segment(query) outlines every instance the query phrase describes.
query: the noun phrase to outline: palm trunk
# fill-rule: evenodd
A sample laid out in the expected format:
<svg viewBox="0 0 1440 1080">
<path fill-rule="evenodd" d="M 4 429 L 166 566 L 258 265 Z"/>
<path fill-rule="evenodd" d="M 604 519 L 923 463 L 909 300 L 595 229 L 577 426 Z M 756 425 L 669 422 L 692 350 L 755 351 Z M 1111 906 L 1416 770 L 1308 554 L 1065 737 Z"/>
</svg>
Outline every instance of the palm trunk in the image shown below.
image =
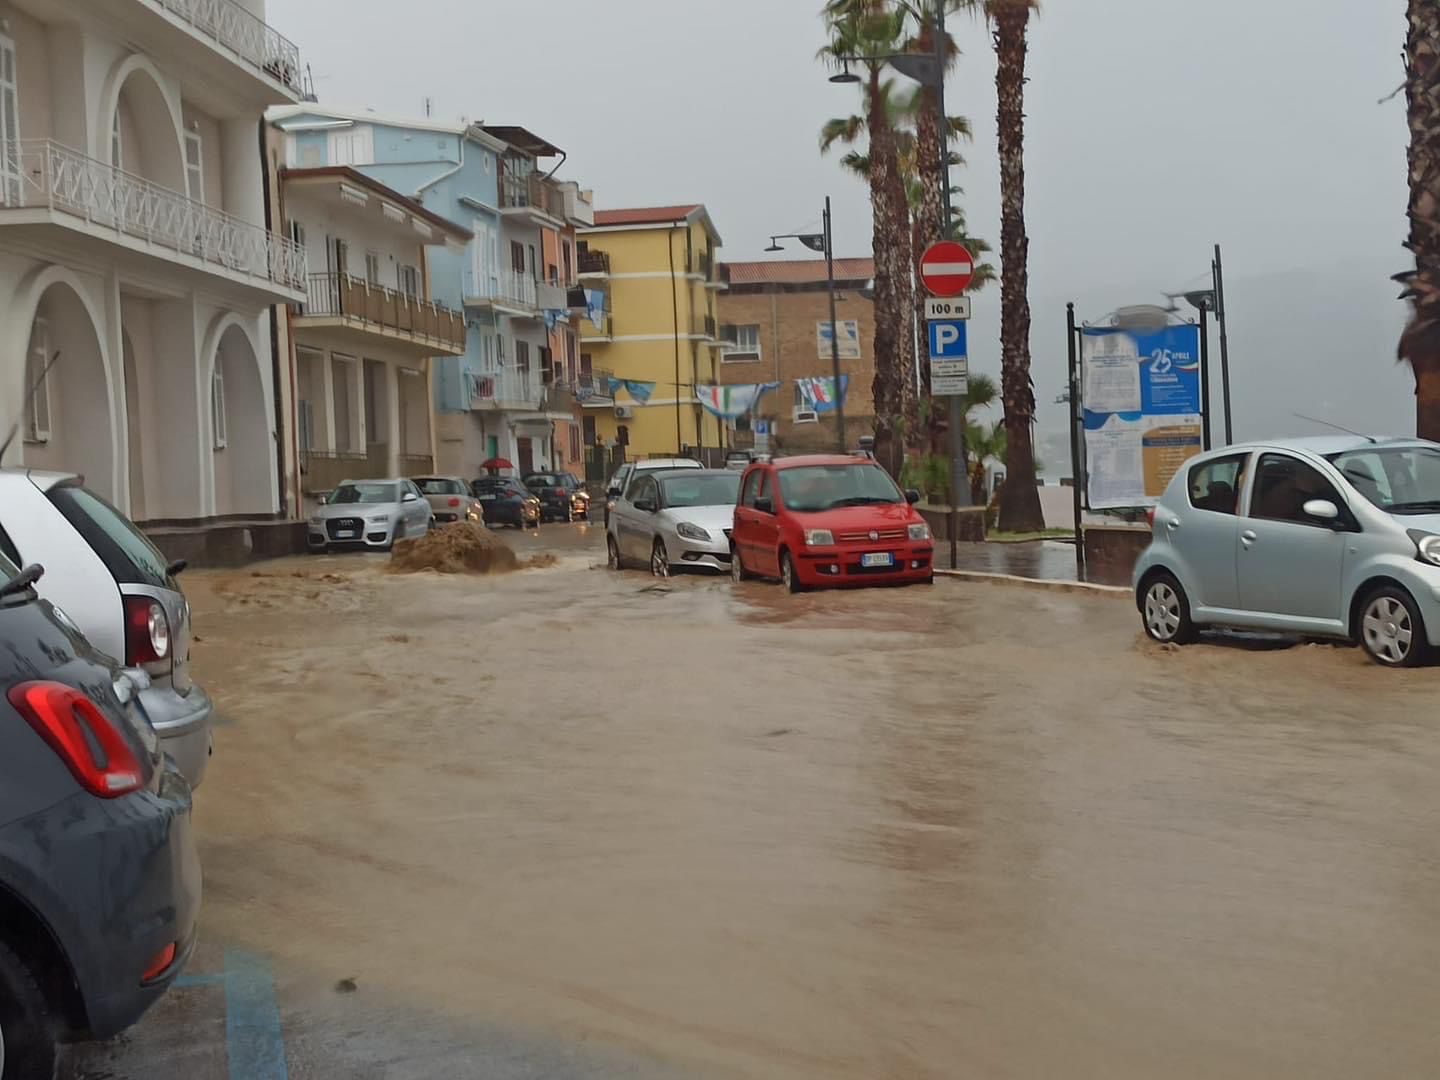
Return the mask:
<svg viewBox="0 0 1440 1080">
<path fill-rule="evenodd" d="M 1398 345 L 1400 357 L 1410 362 L 1416 378 L 1417 434 L 1423 438 L 1440 441 L 1440 0 L 1409 0 L 1406 49 L 1408 122 L 1410 130 L 1409 163 L 1410 194 L 1408 211 L 1410 230 L 1406 245 L 1415 256 L 1416 268 L 1407 290 L 1412 300 L 1411 319 Z"/>
<path fill-rule="evenodd" d="M 993 6 L 994 44 L 997 55 L 998 145 L 1001 179 L 1001 253 L 1003 266 L 1001 303 L 1002 397 L 1007 440 L 1007 476 L 1000 495 L 999 529 L 1026 533 L 1043 529 L 1043 518 L 1036 483 L 1032 430 L 1035 407 L 1029 341 L 1031 317 L 1028 299 L 1028 248 L 1024 212 L 1024 84 L 1030 2 L 1015 0 Z"/>
<path fill-rule="evenodd" d="M 943 180 L 937 165 L 941 152 L 941 131 L 937 116 L 937 97 L 933 88 L 925 87 L 915 122 L 917 172 L 921 187 L 919 204 L 914 213 L 912 253 L 918 278 L 918 265 L 926 246 L 945 234 Z M 945 421 L 943 404 L 932 397 L 930 367 L 927 356 L 920 356 L 920 394 L 928 403 L 927 431 L 916 430 L 911 440 L 912 449 L 927 446 L 930 454 L 944 454 Z M 915 289 L 915 327 L 925 327 L 923 290 Z M 927 39 L 922 37 L 922 47 Z"/>
</svg>

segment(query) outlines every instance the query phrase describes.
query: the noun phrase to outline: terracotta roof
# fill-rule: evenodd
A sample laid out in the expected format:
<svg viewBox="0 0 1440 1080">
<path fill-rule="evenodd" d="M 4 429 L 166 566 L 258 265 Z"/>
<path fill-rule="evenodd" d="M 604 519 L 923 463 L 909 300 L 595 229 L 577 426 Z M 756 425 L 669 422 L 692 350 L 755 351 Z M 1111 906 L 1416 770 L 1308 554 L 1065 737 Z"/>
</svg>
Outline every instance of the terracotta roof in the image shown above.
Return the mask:
<svg viewBox="0 0 1440 1080">
<path fill-rule="evenodd" d="M 595 226 L 601 226 L 656 224 L 663 224 L 681 220 L 702 209 L 700 204 L 606 210 L 595 210 Z"/>
<path fill-rule="evenodd" d="M 733 285 L 762 284 L 799 284 L 826 281 L 826 265 L 823 259 L 801 260 L 775 260 L 751 262 L 729 262 L 721 264 L 723 276 Z M 834 274 L 837 280 L 868 280 L 874 277 L 874 260 L 869 258 L 835 259 Z"/>
</svg>

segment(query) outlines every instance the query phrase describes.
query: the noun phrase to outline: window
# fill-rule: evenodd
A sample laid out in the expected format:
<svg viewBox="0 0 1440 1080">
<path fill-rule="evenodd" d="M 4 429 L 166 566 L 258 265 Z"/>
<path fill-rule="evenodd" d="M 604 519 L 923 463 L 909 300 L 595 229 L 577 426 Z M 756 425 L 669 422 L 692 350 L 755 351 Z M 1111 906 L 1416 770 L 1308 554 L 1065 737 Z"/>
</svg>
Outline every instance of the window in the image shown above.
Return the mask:
<svg viewBox="0 0 1440 1080">
<path fill-rule="evenodd" d="M 1390 448 L 1370 448 L 1333 455 L 1329 459 L 1355 490 L 1377 507 L 1393 515 L 1432 514 L 1440 511 L 1440 451 L 1426 445 Z"/>
<path fill-rule="evenodd" d="M 373 286 L 380 284 L 381 256 L 376 251 L 367 251 L 365 258 L 366 272 L 366 282 Z"/>
<path fill-rule="evenodd" d="M 753 508 L 762 486 L 762 482 L 766 474 L 763 470 L 756 470 L 746 479 L 741 499 L 741 505 Z"/>
<path fill-rule="evenodd" d="M 33 443 L 47 443 L 51 436 L 51 412 L 47 366 L 51 356 L 48 323 L 44 318 L 37 317 L 34 322 L 29 350 L 27 354 L 25 392 L 27 396 L 25 412 L 25 441 Z"/>
<path fill-rule="evenodd" d="M 596 418 L 590 415 L 582 416 L 582 440 L 585 446 L 592 446 L 596 445 L 597 437 Z"/>
<path fill-rule="evenodd" d="M 1258 519 L 1282 521 L 1306 525 L 1328 527 L 1329 523 L 1316 520 L 1305 515 L 1303 507 L 1306 502 L 1317 499 L 1328 500 L 1343 510 L 1346 505 L 1334 488 L 1318 471 L 1296 458 L 1278 454 L 1265 454 L 1259 460 L 1249 516 Z"/>
<path fill-rule="evenodd" d="M 427 495 L 463 495 L 467 492 L 462 482 L 458 480 L 445 478 L 423 478 L 416 482 L 421 492 Z"/>
<path fill-rule="evenodd" d="M 328 133 L 328 164 L 332 166 L 347 165 L 355 166 L 373 164 L 374 155 L 373 130 L 369 125 L 358 125 Z"/>
<path fill-rule="evenodd" d="M 344 274 L 348 272 L 348 244 L 342 239 L 332 237 L 327 255 L 330 263 L 328 269 L 332 274 Z"/>
<path fill-rule="evenodd" d="M 213 445 L 214 450 L 224 449 L 227 444 L 225 399 L 222 369 L 218 359 L 212 375 L 211 394 Z"/>
<path fill-rule="evenodd" d="M 904 497 L 885 471 L 875 464 L 807 466 L 786 469 L 778 472 L 780 491 L 786 507 L 797 512 L 815 512 L 844 507 L 904 503 Z"/>
<path fill-rule="evenodd" d="M 571 244 L 567 240 L 562 247 L 562 261 L 564 274 L 563 283 L 567 285 L 571 284 L 575 279 L 572 270 L 573 265 Z"/>
<path fill-rule="evenodd" d="M 403 294 L 412 298 L 418 298 L 420 294 L 418 267 L 403 265 L 398 268 L 398 277 L 399 291 Z"/>
<path fill-rule="evenodd" d="M 69 483 L 53 487 L 47 496 L 52 503 L 98 555 L 118 584 L 138 584 L 171 589 L 178 587 L 167 571 L 166 559 L 129 520 L 100 496 L 77 484 Z"/>
<path fill-rule="evenodd" d="M 111 136 L 111 165 L 118 170 L 123 170 L 124 166 L 120 111 L 118 103 L 112 119 Z"/>
<path fill-rule="evenodd" d="M 534 245 L 528 246 L 528 263 L 521 269 L 528 269 L 529 276 L 536 277 L 536 272 L 539 264 L 536 255 L 536 249 Z"/>
<path fill-rule="evenodd" d="M 629 430 L 627 425 L 622 424 L 617 426 L 617 445 L 623 447 L 628 447 L 630 442 Z"/>
<path fill-rule="evenodd" d="M 197 132 L 187 131 L 184 135 L 185 162 L 187 193 L 193 201 L 205 203 L 203 171 L 203 145 L 201 137 Z"/>
<path fill-rule="evenodd" d="M 517 340 L 515 344 L 516 369 L 524 376 L 528 376 L 530 369 L 530 348 L 529 343 Z"/>
<path fill-rule="evenodd" d="M 758 324 L 726 326 L 722 332 L 722 338 L 725 342 L 722 352 L 722 361 L 729 362 L 755 361 L 761 359 L 760 328 Z"/>
<path fill-rule="evenodd" d="M 642 473 L 637 475 L 630 492 L 625 495 L 632 505 L 648 500 L 651 505 L 658 505 L 658 487 L 654 478 Z"/>
<path fill-rule="evenodd" d="M 388 504 L 400 501 L 400 492 L 396 484 L 359 482 L 341 485 L 334 490 L 327 500 L 327 505 Z"/>
<path fill-rule="evenodd" d="M 734 506 L 737 500 L 740 478 L 739 472 L 707 474 L 697 470 L 687 470 L 701 475 L 693 477 L 683 473 L 665 478 L 661 481 L 666 508 L 677 508 L 707 506 Z"/>
<path fill-rule="evenodd" d="M 16 573 L 22 566 L 22 560 L 12 540 L 2 527 L 0 530 L 0 580 L 7 580 L 14 577 Z"/>
<path fill-rule="evenodd" d="M 1245 476 L 1244 471 L 1249 455 L 1237 455 L 1204 463 L 1191 468 L 1188 479 L 1189 500 L 1192 506 L 1198 509 L 1230 515 L 1237 514 L 1239 496 Z"/>
<path fill-rule="evenodd" d="M 548 264 L 547 271 L 547 279 L 551 285 L 559 285 L 558 267 L 554 264 Z"/>
<path fill-rule="evenodd" d="M 569 425 L 569 459 L 572 463 L 580 461 L 581 457 L 581 429 L 573 424 Z M 593 425 L 593 418 L 586 418 L 591 419 Z"/>
<path fill-rule="evenodd" d="M 0 205 L 18 204 L 20 200 L 22 175 L 19 153 L 20 132 L 19 127 L 17 54 L 13 41 L 0 34 Z"/>
<path fill-rule="evenodd" d="M 523 243 L 512 241 L 510 245 L 511 253 L 511 266 L 513 271 L 518 274 L 523 274 L 525 270 L 525 247 Z"/>
</svg>

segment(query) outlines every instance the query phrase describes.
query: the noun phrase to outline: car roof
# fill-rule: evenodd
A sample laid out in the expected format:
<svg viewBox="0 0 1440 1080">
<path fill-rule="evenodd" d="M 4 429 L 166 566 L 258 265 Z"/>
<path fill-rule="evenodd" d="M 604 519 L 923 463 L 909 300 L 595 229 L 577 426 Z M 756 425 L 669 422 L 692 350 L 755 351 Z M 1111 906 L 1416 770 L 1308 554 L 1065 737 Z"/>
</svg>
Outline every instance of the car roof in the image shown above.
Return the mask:
<svg viewBox="0 0 1440 1080">
<path fill-rule="evenodd" d="M 646 470 L 667 473 L 672 476 L 689 478 L 711 476 L 737 477 L 741 474 L 736 470 L 701 468 L 703 469 L 683 468 L 678 469 L 656 470 Z"/>
<path fill-rule="evenodd" d="M 464 479 L 458 476 L 434 474 L 407 478 L 413 482 L 418 483 L 438 480 L 459 482 L 464 483 Z"/>
<path fill-rule="evenodd" d="M 825 454 L 791 456 L 770 462 L 775 469 L 785 469 L 810 466 L 854 466 L 860 464 L 871 465 L 875 464 L 872 459 L 858 457 L 851 455 Z"/>
<path fill-rule="evenodd" d="M 0 480 L 22 481 L 27 480 L 43 492 L 47 491 L 61 483 L 78 480 L 83 482 L 83 477 L 73 473 L 27 468 L 23 466 L 0 468 Z"/>
<path fill-rule="evenodd" d="M 357 479 L 346 479 L 341 481 L 337 486 L 364 484 L 398 484 L 408 482 L 414 482 L 413 478 L 359 478 Z"/>
<path fill-rule="evenodd" d="M 652 459 L 645 459 L 633 463 L 633 467 L 638 470 L 689 468 L 701 468 L 701 464 L 693 459 L 685 458 L 656 458 Z"/>
<path fill-rule="evenodd" d="M 1399 448 L 1417 446 L 1434 446 L 1438 445 L 1413 437 L 1375 437 L 1345 434 L 1280 438 L 1239 443 L 1212 449 L 1209 455 L 1243 452 L 1268 449 L 1292 450 L 1323 457 L 1373 447 Z"/>
</svg>

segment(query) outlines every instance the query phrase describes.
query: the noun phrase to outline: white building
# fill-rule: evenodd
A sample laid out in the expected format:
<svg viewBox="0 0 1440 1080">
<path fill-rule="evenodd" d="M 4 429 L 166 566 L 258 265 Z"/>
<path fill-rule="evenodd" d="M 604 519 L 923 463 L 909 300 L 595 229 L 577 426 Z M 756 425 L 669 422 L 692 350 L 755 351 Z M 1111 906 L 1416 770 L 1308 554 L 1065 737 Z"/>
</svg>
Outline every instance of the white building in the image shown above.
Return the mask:
<svg viewBox="0 0 1440 1080">
<path fill-rule="evenodd" d="M 154 523 L 269 516 L 283 511 L 275 378 L 281 359 L 272 348 L 274 304 L 303 301 L 307 262 L 300 246 L 267 230 L 274 184 L 263 155 L 265 108 L 302 100 L 301 67 L 296 47 L 263 21 L 263 0 L 0 0 L 0 423 L 8 430 L 33 384 L 40 384 L 5 463 L 72 469 L 138 520 Z"/>
</svg>

